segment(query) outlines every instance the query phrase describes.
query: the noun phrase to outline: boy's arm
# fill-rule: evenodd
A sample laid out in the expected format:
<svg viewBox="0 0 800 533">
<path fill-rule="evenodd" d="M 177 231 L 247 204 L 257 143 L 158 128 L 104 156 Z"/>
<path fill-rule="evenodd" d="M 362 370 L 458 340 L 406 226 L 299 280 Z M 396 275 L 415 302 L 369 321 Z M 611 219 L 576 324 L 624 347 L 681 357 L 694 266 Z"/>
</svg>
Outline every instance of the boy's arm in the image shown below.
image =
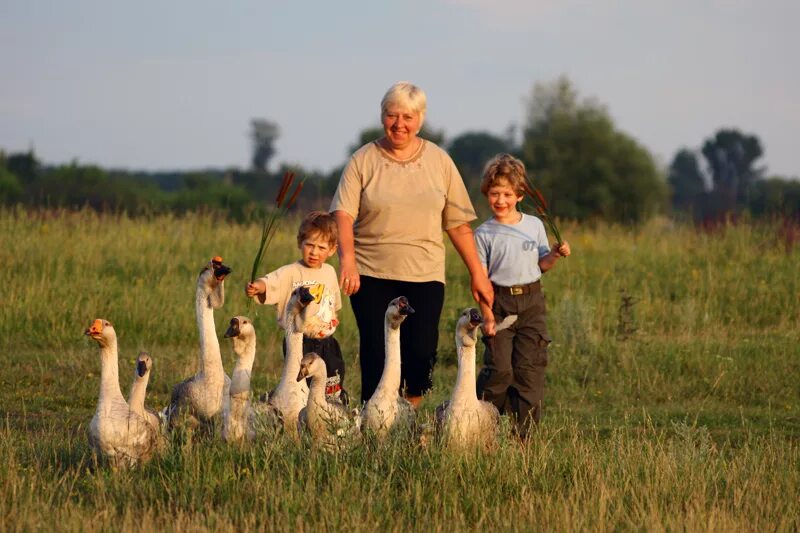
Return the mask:
<svg viewBox="0 0 800 533">
<path fill-rule="evenodd" d="M 571 252 L 568 241 L 564 241 L 557 246 L 554 246 L 548 254 L 539 259 L 539 267 L 543 274 L 552 268 L 560 257 L 566 257 L 570 255 Z"/>
</svg>

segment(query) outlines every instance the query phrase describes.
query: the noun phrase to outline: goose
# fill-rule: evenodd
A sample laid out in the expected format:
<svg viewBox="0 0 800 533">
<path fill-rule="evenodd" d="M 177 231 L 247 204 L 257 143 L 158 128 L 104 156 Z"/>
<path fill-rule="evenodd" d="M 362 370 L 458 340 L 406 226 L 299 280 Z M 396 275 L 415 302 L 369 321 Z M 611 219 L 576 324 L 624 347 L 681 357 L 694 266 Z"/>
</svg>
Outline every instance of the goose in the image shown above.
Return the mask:
<svg viewBox="0 0 800 533">
<path fill-rule="evenodd" d="M 385 362 L 381 378 L 374 393 L 364 406 L 361 412 L 361 430 L 374 434 L 379 440 L 384 439 L 394 428 L 409 430 L 414 422 L 415 414 L 413 407 L 406 399 L 401 397 L 399 393 L 401 382 L 400 327 L 405 318 L 415 312 L 404 295 L 392 300 L 387 307 L 384 323 L 385 345 Z"/>
<path fill-rule="evenodd" d="M 224 398 L 229 394 L 230 380 L 224 371 L 218 338 L 216 333 L 213 312 L 224 304 L 224 278 L 231 272 L 230 268 L 223 264 L 221 257 L 215 256 L 201 271 L 197 279 L 195 301 L 196 320 L 199 333 L 200 348 L 199 355 L 199 369 L 195 375 L 176 385 L 173 389 L 169 406 L 165 409 L 170 431 L 184 421 L 188 430 L 202 424 L 207 430 L 222 410 Z"/>
<path fill-rule="evenodd" d="M 101 373 L 99 397 L 97 407 L 89 427 L 88 438 L 89 444 L 97 456 L 107 458 L 113 467 L 127 467 L 149 460 L 157 446 L 158 432 L 141 414 L 131 409 L 121 393 L 119 381 L 118 349 L 116 332 L 108 320 L 97 318 L 84 333 L 96 341 L 100 349 Z"/>
<path fill-rule="evenodd" d="M 308 397 L 308 386 L 305 380 L 297 381 L 296 377 L 300 369 L 301 360 L 303 356 L 303 331 L 305 320 L 305 310 L 314 298 L 307 287 L 301 286 L 293 291 L 286 308 L 287 315 L 285 332 L 286 354 L 280 380 L 275 390 L 268 397 L 268 406 L 265 410 L 265 417 L 271 415 L 275 419 L 280 421 L 285 431 L 296 438 L 297 434 L 297 422 L 299 413 L 306 405 Z"/>
<path fill-rule="evenodd" d="M 496 444 L 500 416 L 496 407 L 492 404 L 478 399 L 476 389 L 476 347 L 478 326 L 482 323 L 482 318 L 476 308 L 466 308 L 457 321 L 455 336 L 458 360 L 458 370 L 456 382 L 449 401 L 443 403 L 437 407 L 435 414 L 436 427 L 445 444 L 451 448 L 462 449 L 479 446 L 487 450 L 493 449 Z"/>
<path fill-rule="evenodd" d="M 155 412 L 149 409 L 146 409 L 144 403 L 152 365 L 152 360 L 149 354 L 143 351 L 139 353 L 137 358 L 133 382 L 130 391 L 128 402 L 130 409 L 146 420 L 151 425 L 160 432 L 161 428 L 161 420 Z"/>
<path fill-rule="evenodd" d="M 226 399 L 223 411 L 223 418 L 222 437 L 226 442 L 239 443 L 254 440 L 255 432 L 253 428 L 253 412 L 251 406 L 250 380 L 255 357 L 256 345 L 256 336 L 253 324 L 249 318 L 242 316 L 235 316 L 230 321 L 230 325 L 224 336 L 232 339 L 233 349 L 237 357 L 236 365 L 232 374 L 229 395 Z"/>
<path fill-rule="evenodd" d="M 329 451 L 339 450 L 356 441 L 360 435 L 360 419 L 356 412 L 351 412 L 339 401 L 326 397 L 327 368 L 324 360 L 317 353 L 311 352 L 302 357 L 299 371 L 296 379 L 299 383 L 307 378 L 311 378 L 307 405 L 300 411 L 298 419 L 298 430 L 300 434 L 306 433 L 310 435 L 313 444 L 318 445 Z"/>
</svg>

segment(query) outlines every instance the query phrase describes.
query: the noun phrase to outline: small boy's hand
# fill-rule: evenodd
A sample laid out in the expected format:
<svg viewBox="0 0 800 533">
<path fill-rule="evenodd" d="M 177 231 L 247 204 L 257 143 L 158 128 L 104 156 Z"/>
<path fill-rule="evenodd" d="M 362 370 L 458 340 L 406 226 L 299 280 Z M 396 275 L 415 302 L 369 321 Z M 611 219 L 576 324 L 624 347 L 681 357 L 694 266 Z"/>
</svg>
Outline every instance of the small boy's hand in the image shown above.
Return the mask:
<svg viewBox="0 0 800 533">
<path fill-rule="evenodd" d="M 253 282 L 247 283 L 245 291 L 248 297 L 253 297 L 262 294 L 266 294 L 266 287 L 263 281 L 257 280 Z"/>
<path fill-rule="evenodd" d="M 567 241 L 563 241 L 563 242 L 558 244 L 558 246 L 554 248 L 557 257 L 565 257 L 569 256 L 571 252 L 569 244 Z"/>
</svg>

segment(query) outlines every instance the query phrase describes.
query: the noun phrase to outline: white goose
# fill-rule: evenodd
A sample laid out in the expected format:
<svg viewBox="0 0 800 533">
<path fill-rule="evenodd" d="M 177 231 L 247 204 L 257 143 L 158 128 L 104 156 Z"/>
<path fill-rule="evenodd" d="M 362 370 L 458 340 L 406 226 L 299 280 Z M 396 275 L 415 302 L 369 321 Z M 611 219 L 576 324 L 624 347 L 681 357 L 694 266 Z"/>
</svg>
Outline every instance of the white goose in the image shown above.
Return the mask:
<svg viewBox="0 0 800 533">
<path fill-rule="evenodd" d="M 99 398 L 95 414 L 90 423 L 88 437 L 90 447 L 100 456 L 107 458 L 113 467 L 134 465 L 139 462 L 148 460 L 156 449 L 158 438 L 158 430 L 148 423 L 146 419 L 138 413 L 130 409 L 121 392 L 119 382 L 118 349 L 116 332 L 110 322 L 103 319 L 96 319 L 84 333 L 98 343 L 100 348 L 101 376 Z"/>
<path fill-rule="evenodd" d="M 455 336 L 458 359 L 458 372 L 455 386 L 449 400 L 437 407 L 435 417 L 437 430 L 447 446 L 458 449 L 480 446 L 487 450 L 493 449 L 496 444 L 500 413 L 493 404 L 478 399 L 476 389 L 476 353 L 477 331 L 482 319 L 476 308 L 468 308 L 463 311 L 457 323 Z"/>
<path fill-rule="evenodd" d="M 380 439 L 385 438 L 393 429 L 410 430 L 415 420 L 415 411 L 409 402 L 399 394 L 401 379 L 400 327 L 406 316 L 414 312 L 405 296 L 401 296 L 392 300 L 387 307 L 384 324 L 385 344 L 385 361 L 382 376 L 376 389 L 361 411 L 361 426 L 363 431 L 372 433 Z"/>
<path fill-rule="evenodd" d="M 355 443 L 360 436 L 360 420 L 356 414 L 350 411 L 340 402 L 326 397 L 327 368 L 323 359 L 317 353 L 311 352 L 302 357 L 299 371 L 296 379 L 299 383 L 307 378 L 311 379 L 307 406 L 300 411 L 298 422 L 298 430 L 301 435 L 306 431 L 310 436 L 313 444 L 330 451 L 340 450 Z"/>
<path fill-rule="evenodd" d="M 173 389 L 170 404 L 166 410 L 169 429 L 174 429 L 184 416 L 188 427 L 192 428 L 201 424 L 208 427 L 222 411 L 224 398 L 228 395 L 230 380 L 224 371 L 218 338 L 216 333 L 213 312 L 224 304 L 224 279 L 232 270 L 223 264 L 221 257 L 216 256 L 203 268 L 198 277 L 196 286 L 195 309 L 200 344 L 199 359 L 199 368 L 197 374 L 176 385 Z"/>
<path fill-rule="evenodd" d="M 223 409 L 223 418 L 222 437 L 226 442 L 239 443 L 253 440 L 255 436 L 251 403 L 250 381 L 256 352 L 256 336 L 253 324 L 249 318 L 242 316 L 237 316 L 231 319 L 229 327 L 224 336 L 232 340 L 234 353 L 238 356 L 231 380 L 230 392 Z"/>
<path fill-rule="evenodd" d="M 134 380 L 131 387 L 128 402 L 130 409 L 145 419 L 150 424 L 160 432 L 161 428 L 161 421 L 157 414 L 152 410 L 145 408 L 145 398 L 151 370 L 152 366 L 152 360 L 149 354 L 143 351 L 138 355 L 135 369 Z"/>
<path fill-rule="evenodd" d="M 308 386 L 305 380 L 297 381 L 296 377 L 300 369 L 300 363 L 303 356 L 303 330 L 306 318 L 305 311 L 314 298 L 307 287 L 301 286 L 294 290 L 287 304 L 286 311 L 286 328 L 285 332 L 286 354 L 280 380 L 274 391 L 269 395 L 268 404 L 274 417 L 280 421 L 285 431 L 292 437 L 298 437 L 297 422 L 299 413 L 306 405 L 308 397 Z"/>
</svg>

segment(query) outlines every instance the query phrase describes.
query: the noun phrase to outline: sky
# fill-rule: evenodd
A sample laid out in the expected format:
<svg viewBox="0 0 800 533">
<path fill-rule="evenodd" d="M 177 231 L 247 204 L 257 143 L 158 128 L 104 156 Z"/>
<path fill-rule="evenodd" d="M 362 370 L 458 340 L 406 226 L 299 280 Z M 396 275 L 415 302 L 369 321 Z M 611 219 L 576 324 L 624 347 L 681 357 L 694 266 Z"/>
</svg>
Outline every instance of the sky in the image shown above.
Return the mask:
<svg viewBox="0 0 800 533">
<path fill-rule="evenodd" d="M 41 161 L 56 164 L 74 161 L 117 169 L 158 171 L 249 166 L 251 147 L 248 135 L 251 118 L 267 118 L 281 126 L 272 168 L 283 162 L 326 172 L 344 163 L 362 128 L 380 126 L 380 99 L 394 81 L 409 80 L 423 88 L 428 96 L 427 122 L 451 139 L 470 130 L 503 134 L 510 125 L 522 125 L 533 86 L 567 76 L 581 95 L 606 105 L 618 129 L 637 139 L 665 167 L 680 148 L 697 149 L 720 128 L 731 126 L 761 139 L 768 175 L 800 177 L 797 133 L 800 129 L 799 3 L 794 0 L 737 1 L 695 0 L 407 0 L 403 2 L 355 1 L 156 1 L 74 0 L 67 2 L 0 0 L 0 151 L 13 152 L 33 148 Z"/>
</svg>

